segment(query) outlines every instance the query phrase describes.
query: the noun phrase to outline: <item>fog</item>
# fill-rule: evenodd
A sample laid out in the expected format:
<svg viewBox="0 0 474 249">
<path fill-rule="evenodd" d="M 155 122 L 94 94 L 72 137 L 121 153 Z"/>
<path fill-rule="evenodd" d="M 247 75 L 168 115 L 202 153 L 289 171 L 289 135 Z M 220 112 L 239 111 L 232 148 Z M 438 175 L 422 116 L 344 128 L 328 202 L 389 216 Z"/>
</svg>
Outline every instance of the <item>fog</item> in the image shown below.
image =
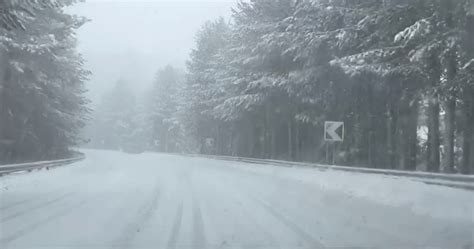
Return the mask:
<svg viewBox="0 0 474 249">
<path fill-rule="evenodd" d="M 474 248 L 474 0 L 181 0 L 129 1 L 79 0 L 0 0 L 0 249 L 89 248 L 354 248 Z"/>
<path fill-rule="evenodd" d="M 134 89 L 139 92 L 149 86 L 157 70 L 162 67 L 169 64 L 178 67 L 184 68 L 190 52 L 195 43 L 195 35 L 205 21 L 222 17 L 229 18 L 234 1 L 230 0 L 206 1 L 191 0 L 183 1 L 152 0 L 146 1 L 133 0 L 124 1 L 89 0 L 71 7 L 69 12 L 86 17 L 91 20 L 78 31 L 79 44 L 78 48 L 87 61 L 86 68 L 93 73 L 87 87 L 89 91 L 89 97 L 95 105 L 104 93 L 113 86 L 118 79 L 122 78 L 134 85 Z"/>
<path fill-rule="evenodd" d="M 389 0 L 352 1 L 338 0 L 244 0 L 244 4 L 235 4 L 235 0 L 209 1 L 88 1 L 72 6 L 77 1 L 64 1 L 67 11 L 59 4 L 44 5 L 43 1 L 2 0 L 0 5 L 0 104 L 0 154 L 7 163 L 69 156 L 75 146 L 140 153 L 148 151 L 172 153 L 195 153 L 310 162 L 374 168 L 474 174 L 474 14 L 471 0 Z M 90 19 L 86 24 L 70 13 Z"/>
</svg>

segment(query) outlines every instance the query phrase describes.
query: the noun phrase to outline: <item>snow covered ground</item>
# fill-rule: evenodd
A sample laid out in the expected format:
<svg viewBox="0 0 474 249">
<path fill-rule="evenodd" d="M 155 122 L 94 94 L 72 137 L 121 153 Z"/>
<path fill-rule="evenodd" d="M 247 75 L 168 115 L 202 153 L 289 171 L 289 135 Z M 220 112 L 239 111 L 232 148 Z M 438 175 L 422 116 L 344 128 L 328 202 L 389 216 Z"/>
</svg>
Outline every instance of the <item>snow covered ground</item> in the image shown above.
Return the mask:
<svg viewBox="0 0 474 249">
<path fill-rule="evenodd" d="M 303 168 L 290 168 L 148 153 L 139 155 L 130 155 L 117 152 L 87 150 L 87 160 L 72 165 L 51 170 L 10 175 L 0 178 L 0 248 L 202 248 L 324 248 L 335 247 L 410 248 L 471 248 L 474 243 L 474 192 L 429 185 L 403 178 Z"/>
</svg>

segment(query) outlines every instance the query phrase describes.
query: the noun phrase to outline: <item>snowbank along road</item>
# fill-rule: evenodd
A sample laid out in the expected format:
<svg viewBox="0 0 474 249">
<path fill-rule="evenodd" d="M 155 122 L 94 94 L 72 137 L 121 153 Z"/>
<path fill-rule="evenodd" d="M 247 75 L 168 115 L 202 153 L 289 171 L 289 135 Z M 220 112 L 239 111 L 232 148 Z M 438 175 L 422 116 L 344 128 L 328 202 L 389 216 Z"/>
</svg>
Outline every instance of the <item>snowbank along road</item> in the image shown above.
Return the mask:
<svg viewBox="0 0 474 249">
<path fill-rule="evenodd" d="M 474 235 L 474 193 L 468 191 L 438 186 L 432 186 L 402 178 L 303 168 L 290 168 L 157 154 L 130 155 L 117 152 L 97 151 L 85 151 L 87 159 L 72 165 L 48 171 L 14 174 L 0 178 L 0 248 L 82 248 L 292 248 L 332 248 L 336 247 L 409 248 L 472 248 Z"/>
</svg>

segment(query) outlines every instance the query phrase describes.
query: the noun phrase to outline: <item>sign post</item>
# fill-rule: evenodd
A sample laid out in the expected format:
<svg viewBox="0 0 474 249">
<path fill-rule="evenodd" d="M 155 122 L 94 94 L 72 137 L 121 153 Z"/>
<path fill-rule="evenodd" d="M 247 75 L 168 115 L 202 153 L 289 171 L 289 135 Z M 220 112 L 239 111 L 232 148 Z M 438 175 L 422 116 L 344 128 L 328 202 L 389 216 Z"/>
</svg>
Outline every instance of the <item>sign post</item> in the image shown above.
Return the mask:
<svg viewBox="0 0 474 249">
<path fill-rule="evenodd" d="M 333 166 L 336 162 L 335 161 L 336 147 L 335 142 L 343 142 L 344 140 L 345 131 L 344 122 L 328 121 L 326 121 L 324 127 L 324 138 L 326 142 L 326 163 L 329 163 L 329 143 L 332 143 L 333 148 L 332 155 L 332 162 Z"/>
</svg>

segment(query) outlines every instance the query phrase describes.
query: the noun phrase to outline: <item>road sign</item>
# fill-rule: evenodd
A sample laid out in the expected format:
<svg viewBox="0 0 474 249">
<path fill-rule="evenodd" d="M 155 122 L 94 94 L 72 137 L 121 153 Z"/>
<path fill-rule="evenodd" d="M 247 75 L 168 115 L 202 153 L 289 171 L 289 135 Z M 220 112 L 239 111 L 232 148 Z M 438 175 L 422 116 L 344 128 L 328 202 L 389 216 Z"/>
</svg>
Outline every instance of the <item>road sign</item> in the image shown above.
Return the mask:
<svg viewBox="0 0 474 249">
<path fill-rule="evenodd" d="M 344 122 L 340 122 L 329 121 L 325 122 L 325 128 L 324 133 L 325 141 L 343 142 L 344 138 Z"/>
</svg>

